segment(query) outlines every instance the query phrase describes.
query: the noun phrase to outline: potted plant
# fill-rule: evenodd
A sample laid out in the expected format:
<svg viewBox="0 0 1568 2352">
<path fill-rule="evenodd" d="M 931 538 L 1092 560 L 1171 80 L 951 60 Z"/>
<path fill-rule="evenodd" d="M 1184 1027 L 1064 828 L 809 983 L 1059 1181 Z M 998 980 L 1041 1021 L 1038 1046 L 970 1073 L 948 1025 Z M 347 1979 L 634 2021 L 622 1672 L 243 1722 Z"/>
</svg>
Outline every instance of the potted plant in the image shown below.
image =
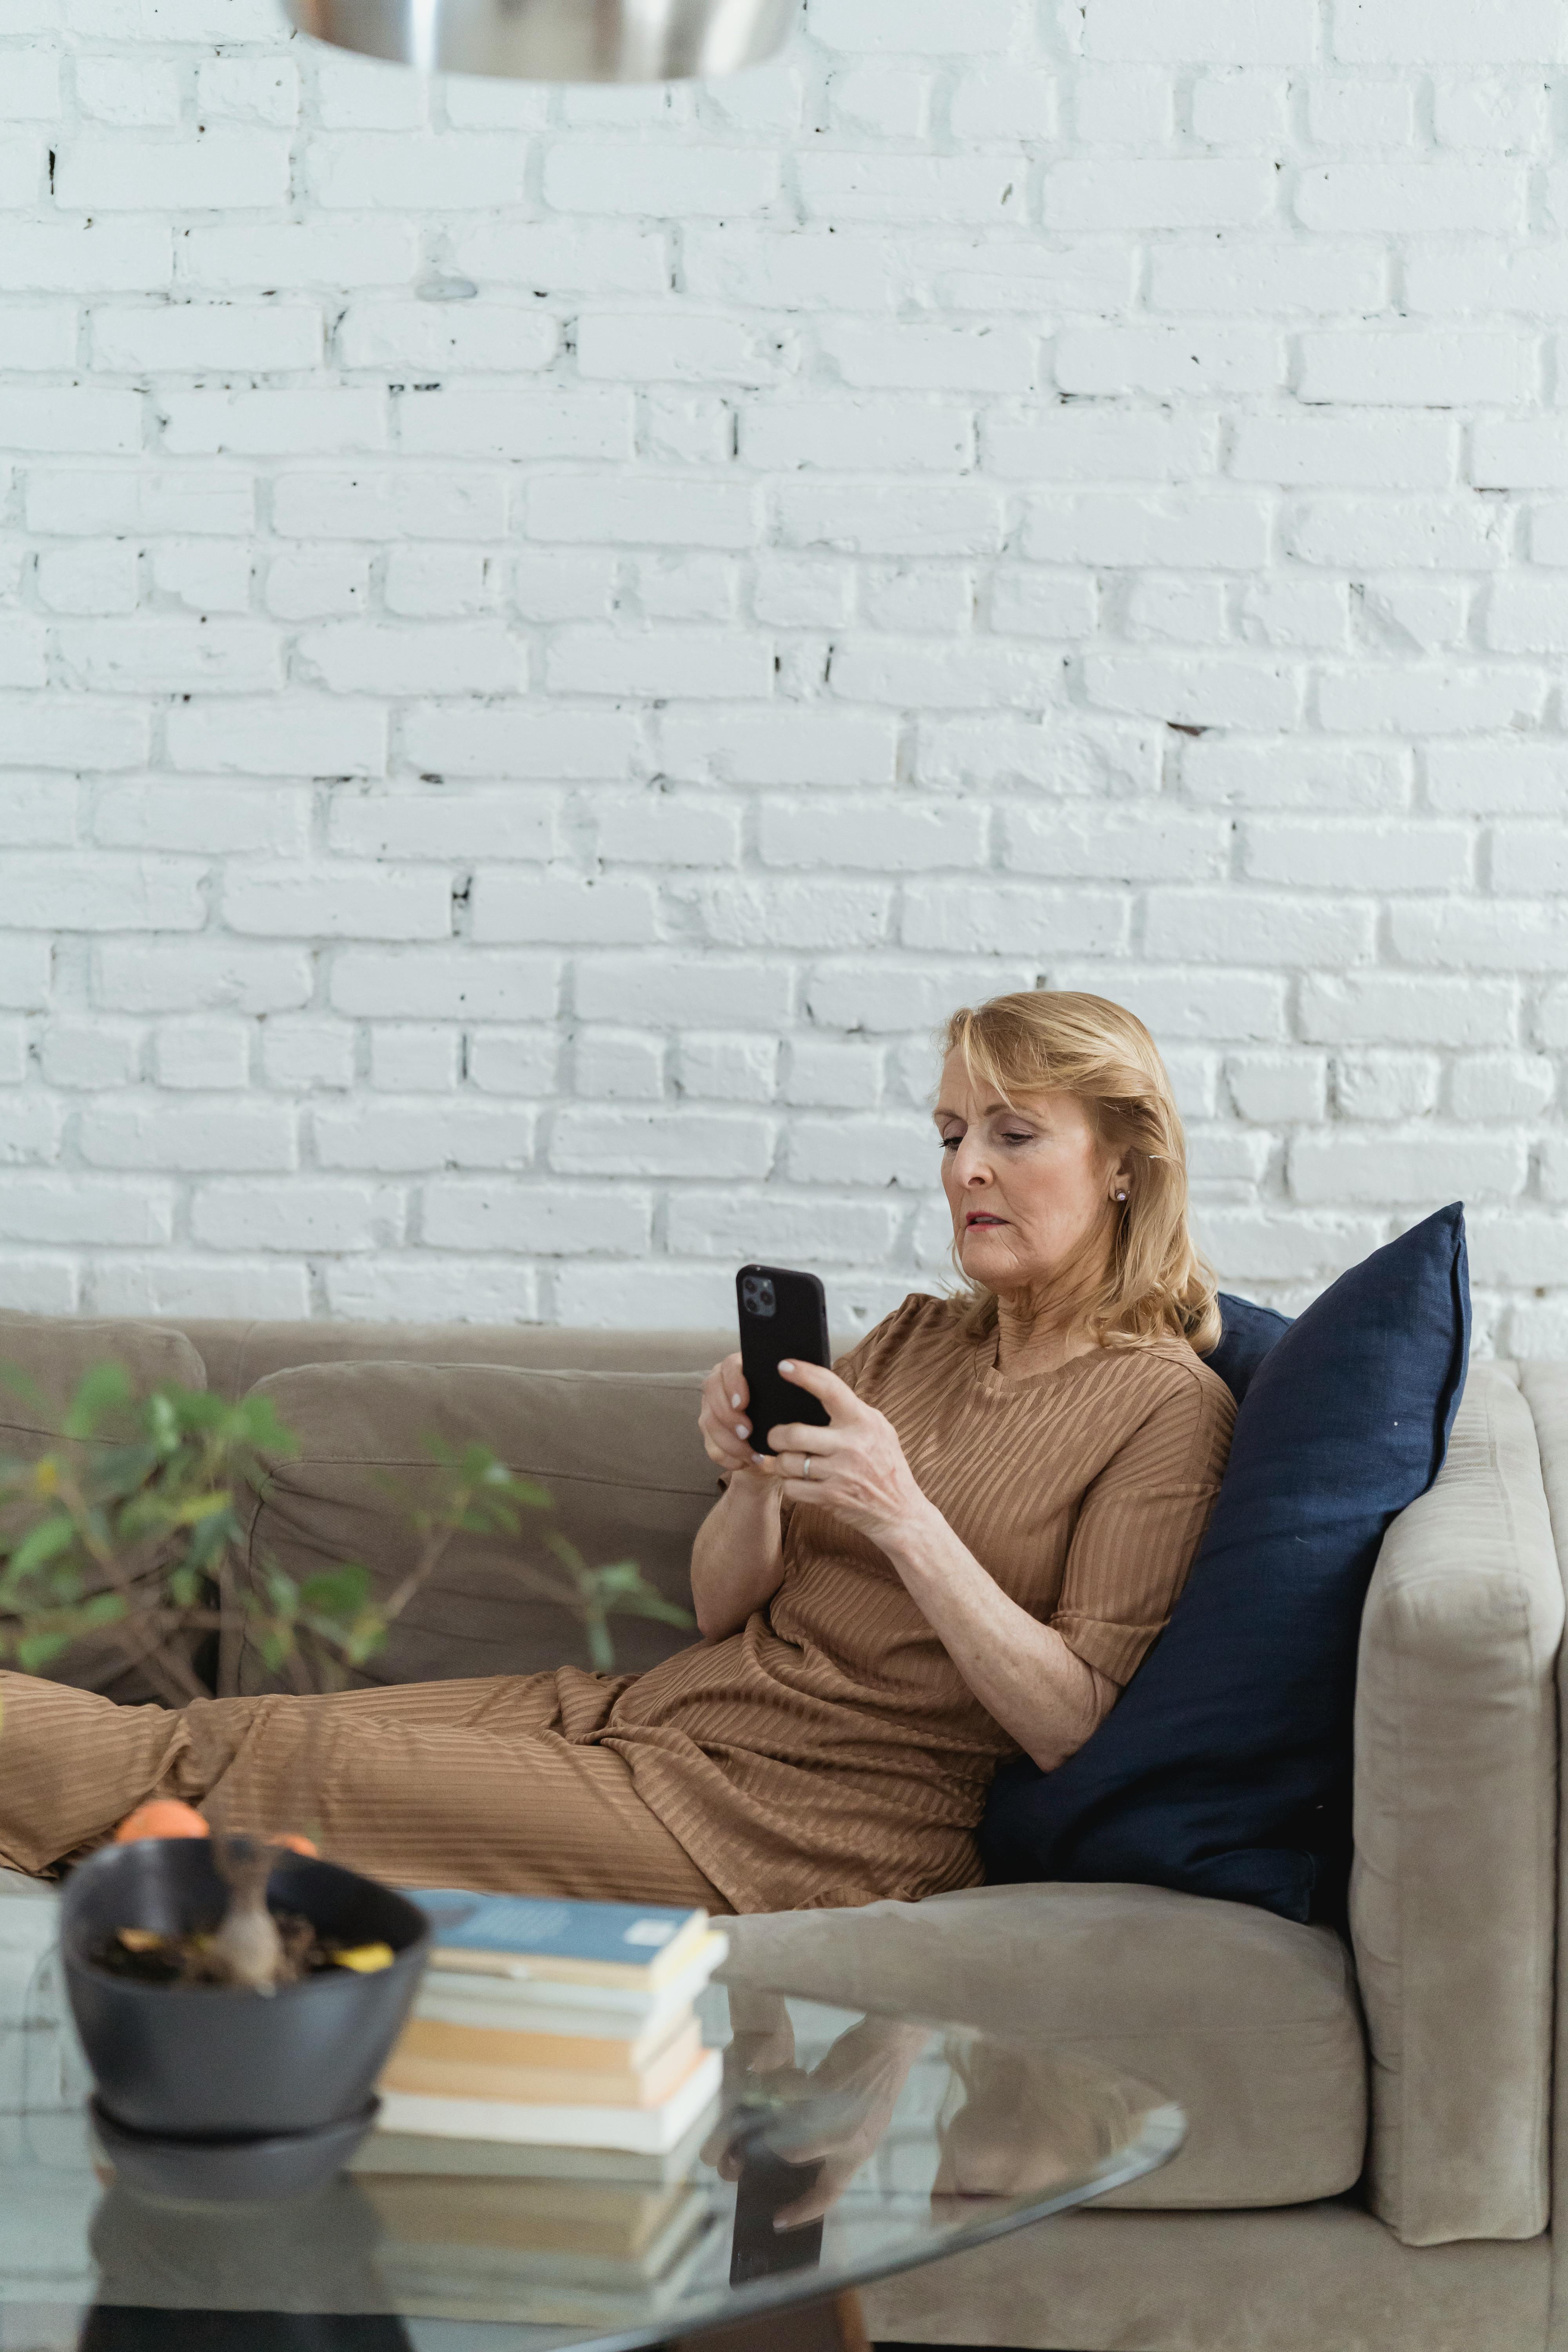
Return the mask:
<svg viewBox="0 0 1568 2352">
<path fill-rule="evenodd" d="M 211 2194 L 225 2166 L 247 2195 L 300 2186 L 340 2164 L 374 2113 L 374 2084 L 411 2005 L 429 1942 L 425 1915 L 399 1893 L 319 1857 L 293 1822 L 272 1823 L 268 1837 L 237 1837 L 184 1807 L 158 1800 L 141 1835 L 100 1850 L 70 1873 L 62 1899 L 61 1937 L 68 1991 L 96 2082 L 100 2130 L 132 2170 L 159 2143 L 163 2179 L 182 2159 Z M 0 1461 L 0 1661 L 38 1674 L 87 1641 L 110 1643 L 167 1702 L 233 1692 L 244 1648 L 279 1682 L 300 1693 L 339 1687 L 374 1655 L 460 1533 L 515 1538 L 519 1580 L 576 1615 L 596 1669 L 614 1664 L 609 1616 L 623 1612 L 689 1622 L 627 1560 L 591 1568 L 559 1528 L 543 1528 L 544 1561 L 523 1551 L 528 1515 L 550 1511 L 551 1496 L 482 1445 L 429 1449 L 441 1475 L 411 1514 L 420 1540 L 412 1570 L 381 1598 L 364 1567 L 345 1562 L 300 1581 L 266 1558 L 245 1573 L 242 1501 L 297 1444 L 264 1396 L 236 1403 L 166 1383 L 138 1401 L 123 1368 L 106 1363 L 88 1372 L 58 1418 L 59 1434 L 36 1459 Z"/>
</svg>

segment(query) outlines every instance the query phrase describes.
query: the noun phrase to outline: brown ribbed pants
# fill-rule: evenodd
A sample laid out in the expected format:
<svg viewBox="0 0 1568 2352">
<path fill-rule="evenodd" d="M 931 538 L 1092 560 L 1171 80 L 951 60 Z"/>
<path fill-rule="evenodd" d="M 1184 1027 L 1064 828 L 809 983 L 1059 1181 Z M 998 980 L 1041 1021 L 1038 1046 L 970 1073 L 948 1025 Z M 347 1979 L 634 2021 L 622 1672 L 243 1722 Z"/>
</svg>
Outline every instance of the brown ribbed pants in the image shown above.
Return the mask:
<svg viewBox="0 0 1568 2352">
<path fill-rule="evenodd" d="M 140 1803 L 154 1794 L 184 1798 L 231 1832 L 305 1831 L 330 1859 L 391 1882 L 731 1908 L 635 1791 L 630 1769 L 617 1753 L 563 1735 L 555 1675 L 479 1678 L 305 1697 L 285 1696 L 196 1701 L 175 1712 L 153 1705 L 132 1706 L 15 1672 L 0 1672 L 0 1864 L 36 1874 L 93 1849 Z M 603 1713 L 624 1684 L 605 1682 Z"/>
</svg>

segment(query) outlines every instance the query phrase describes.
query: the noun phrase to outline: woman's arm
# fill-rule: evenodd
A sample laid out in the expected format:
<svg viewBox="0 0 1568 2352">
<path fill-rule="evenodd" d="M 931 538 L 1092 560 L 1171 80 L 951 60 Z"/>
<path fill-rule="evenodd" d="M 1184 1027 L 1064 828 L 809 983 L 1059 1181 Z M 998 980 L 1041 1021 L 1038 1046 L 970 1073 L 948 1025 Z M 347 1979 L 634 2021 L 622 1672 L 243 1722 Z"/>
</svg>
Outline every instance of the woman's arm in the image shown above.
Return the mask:
<svg viewBox="0 0 1568 2352">
<path fill-rule="evenodd" d="M 694 1606 L 700 1631 L 705 1640 L 717 1641 L 738 1630 L 778 1589 L 784 1571 L 780 1491 L 776 1482 L 761 1475 L 754 1466 L 746 1408 L 748 1392 L 738 1352 L 715 1366 L 704 1383 L 699 1424 L 708 1455 L 729 1476 L 725 1493 L 705 1519 L 694 1540 L 690 1572 Z"/>
<path fill-rule="evenodd" d="M 981 1705 L 1043 1769 L 1053 1769 L 1083 1745 L 1109 1710 L 1174 1602 L 1200 1537 L 1224 1463 L 1233 1410 L 1218 1387 L 1173 1398 L 1109 1465 L 1079 1508 L 1056 1617 L 1067 1633 L 1038 1622 L 1004 1592 L 917 1486 L 892 1424 L 831 1374 L 800 1364 L 787 1374 L 827 1404 L 832 1424 L 826 1431 L 794 1423 L 770 1433 L 780 1455 L 758 1467 L 791 1503 L 810 1500 L 834 1511 L 879 1545 Z M 810 1481 L 800 1478 L 802 1454 L 810 1450 Z"/>
<path fill-rule="evenodd" d="M 931 1504 L 896 1534 L 877 1538 L 975 1698 L 1042 1769 L 1053 1770 L 1085 1743 L 1119 1696 L 1119 1685 L 1084 1662 L 1054 1629 L 1032 1617 L 1000 1588 Z"/>
<path fill-rule="evenodd" d="M 781 1366 L 786 1376 L 826 1403 L 832 1419 L 828 1429 L 792 1423 L 769 1433 L 779 1454 L 751 1457 L 754 1475 L 789 1502 L 810 1502 L 832 1510 L 875 1541 L 889 1558 L 968 1685 L 989 1713 L 1044 1769 L 1053 1769 L 1083 1744 L 1115 1701 L 1117 1685 L 1078 1657 L 1062 1638 L 1005 1595 L 921 1491 L 910 1470 L 893 1425 L 831 1371 L 801 1363 Z M 809 1480 L 798 1475 L 805 1453 L 812 1462 Z"/>
<path fill-rule="evenodd" d="M 743 1625 L 754 1611 L 766 1605 L 779 1588 L 784 1570 L 780 1503 L 777 1486 L 748 1470 L 733 1473 L 728 1489 L 702 1524 L 694 1541 L 690 1572 L 694 1606 L 700 1633 L 708 1641 L 721 1640 Z"/>
</svg>

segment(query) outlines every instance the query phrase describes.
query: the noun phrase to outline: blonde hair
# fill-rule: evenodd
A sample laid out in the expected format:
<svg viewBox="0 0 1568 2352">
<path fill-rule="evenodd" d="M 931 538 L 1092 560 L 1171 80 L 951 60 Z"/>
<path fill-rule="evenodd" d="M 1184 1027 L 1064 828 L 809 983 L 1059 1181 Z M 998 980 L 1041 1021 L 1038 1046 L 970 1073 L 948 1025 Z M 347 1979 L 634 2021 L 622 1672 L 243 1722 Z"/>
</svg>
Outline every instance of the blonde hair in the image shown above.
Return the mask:
<svg viewBox="0 0 1568 2352">
<path fill-rule="evenodd" d="M 1204 1354 L 1217 1346 L 1222 1331 L 1215 1279 L 1190 1236 L 1184 1136 L 1167 1071 L 1149 1030 L 1127 1009 L 1092 994 L 1042 990 L 1012 993 L 953 1013 L 945 1026 L 943 1051 L 960 1053 L 972 1077 L 989 1085 L 1011 1106 L 1052 1091 L 1078 1097 L 1100 1140 L 1129 1168 L 1128 1198 L 1117 1209 L 1110 1267 L 1087 1305 L 1087 1324 L 1102 1345 L 1126 1348 L 1178 1337 Z M 994 1294 L 962 1274 L 964 1288 L 959 1303 L 965 1328 L 977 1334 L 994 1327 L 998 1307 Z"/>
</svg>

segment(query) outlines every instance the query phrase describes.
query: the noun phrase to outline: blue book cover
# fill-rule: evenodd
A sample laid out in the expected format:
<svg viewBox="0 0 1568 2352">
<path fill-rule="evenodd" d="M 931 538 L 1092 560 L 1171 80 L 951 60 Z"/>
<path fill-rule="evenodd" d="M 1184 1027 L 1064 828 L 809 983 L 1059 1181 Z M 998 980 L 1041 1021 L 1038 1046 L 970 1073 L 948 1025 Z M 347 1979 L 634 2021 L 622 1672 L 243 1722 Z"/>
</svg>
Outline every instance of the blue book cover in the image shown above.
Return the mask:
<svg viewBox="0 0 1568 2352">
<path fill-rule="evenodd" d="M 687 1908 L 480 1893 L 453 1889 L 410 1889 L 407 1895 L 432 1918 L 438 1951 L 499 1955 L 544 1962 L 586 1963 L 647 1969 L 705 1914 Z"/>
</svg>

